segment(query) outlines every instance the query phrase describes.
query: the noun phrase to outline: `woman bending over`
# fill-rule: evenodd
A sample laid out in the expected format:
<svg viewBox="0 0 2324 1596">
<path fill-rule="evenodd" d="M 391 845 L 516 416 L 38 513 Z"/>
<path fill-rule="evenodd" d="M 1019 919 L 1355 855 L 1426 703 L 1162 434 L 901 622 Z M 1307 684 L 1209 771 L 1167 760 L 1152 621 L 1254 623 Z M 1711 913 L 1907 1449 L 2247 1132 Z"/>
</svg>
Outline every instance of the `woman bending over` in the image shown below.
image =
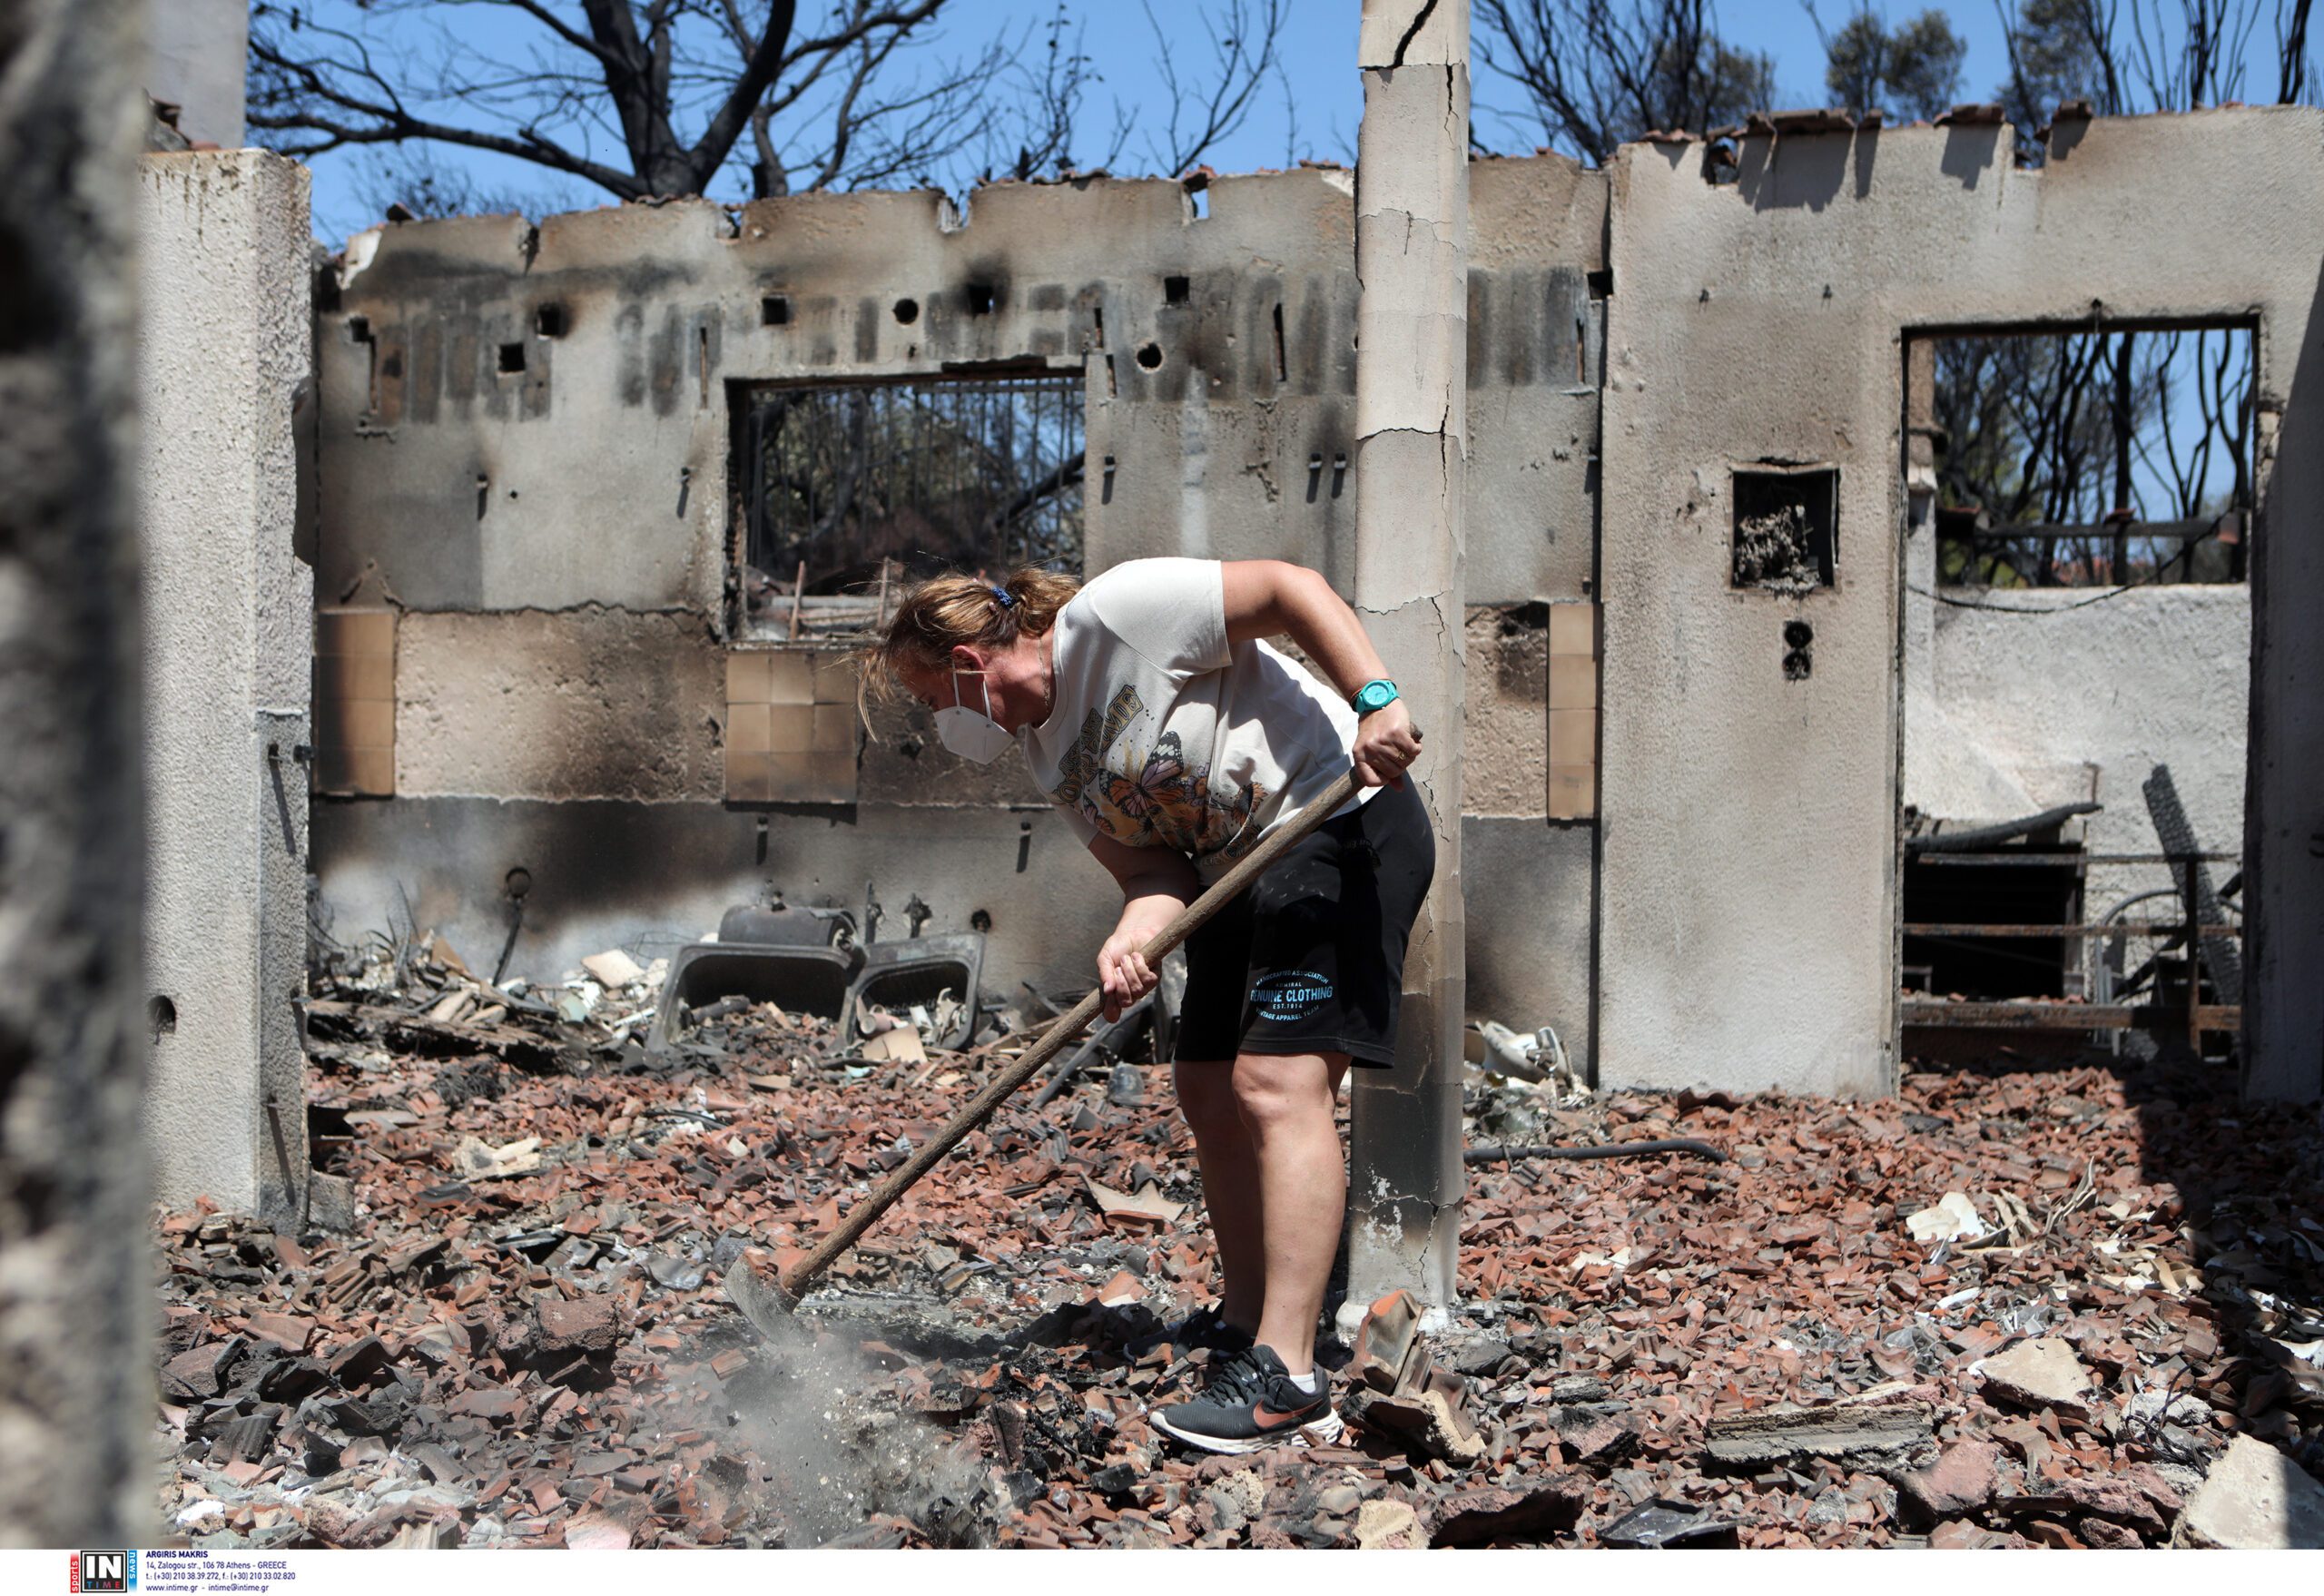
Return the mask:
<svg viewBox="0 0 2324 1596">
<path fill-rule="evenodd" d="M 1279 562 L 1160 558 L 1125 563 L 1088 582 L 1027 568 L 997 586 L 962 575 L 939 576 L 914 590 L 872 649 L 873 660 L 932 710 L 945 747 L 980 764 L 1019 746 L 1034 779 L 1123 890 L 1124 911 L 1097 957 L 1108 1020 L 1152 990 L 1158 979 L 1138 951 L 1212 882 L 1353 765 L 1362 783 L 1356 799 L 1270 868 L 1187 941 L 1188 980 L 1174 1056 L 1175 1090 L 1195 1141 L 1223 1283 L 1223 1296 L 1175 1330 L 1172 1340 L 1214 1349 L 1202 1396 L 1151 1414 L 1157 1427 L 1196 1447 L 1236 1453 L 1279 1443 L 1295 1430 L 1324 1441 L 1339 1433 L 1326 1374 L 1313 1364 L 1315 1335 L 1343 1220 L 1345 1170 L 1333 1108 L 1347 1069 L 1391 1064 L 1406 940 L 1434 870 L 1431 820 L 1403 773 L 1421 749 L 1406 712 L 1356 616 L 1317 573 Z M 1263 641 L 1289 635 L 1324 680 Z"/>
</svg>

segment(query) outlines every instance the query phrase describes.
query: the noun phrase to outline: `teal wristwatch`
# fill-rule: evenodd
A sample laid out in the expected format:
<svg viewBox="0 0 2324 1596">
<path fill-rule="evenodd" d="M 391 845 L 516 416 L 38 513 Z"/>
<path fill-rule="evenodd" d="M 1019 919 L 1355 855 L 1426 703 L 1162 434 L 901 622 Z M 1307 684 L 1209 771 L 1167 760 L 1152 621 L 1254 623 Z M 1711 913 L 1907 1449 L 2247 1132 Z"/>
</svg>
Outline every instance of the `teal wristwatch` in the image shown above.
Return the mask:
<svg viewBox="0 0 2324 1596">
<path fill-rule="evenodd" d="M 1351 699 L 1351 707 L 1361 716 L 1381 709 L 1399 697 L 1399 692 L 1394 683 L 1384 679 L 1377 679 L 1365 684 Z"/>
</svg>

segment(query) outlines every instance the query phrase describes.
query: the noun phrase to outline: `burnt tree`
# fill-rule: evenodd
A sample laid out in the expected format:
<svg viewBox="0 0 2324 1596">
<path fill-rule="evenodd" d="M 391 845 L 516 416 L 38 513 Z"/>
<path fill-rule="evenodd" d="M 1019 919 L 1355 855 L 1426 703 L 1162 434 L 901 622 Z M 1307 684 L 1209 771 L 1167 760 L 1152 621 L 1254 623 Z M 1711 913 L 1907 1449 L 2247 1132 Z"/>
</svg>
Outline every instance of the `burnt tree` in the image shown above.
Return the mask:
<svg viewBox="0 0 2324 1596">
<path fill-rule="evenodd" d="M 1478 59 L 1521 94 L 1529 113 L 1552 144 L 1603 167 L 1618 145 L 1656 130 L 1709 131 L 1771 103 L 1774 87 L 1772 58 L 1736 48 L 1719 37 L 1710 0 L 1474 0 L 1474 22 Z"/>
<path fill-rule="evenodd" d="M 943 175 L 1024 178 L 1074 168 L 1078 120 L 1094 75 L 1068 7 L 951 58 L 935 54 L 958 0 L 841 0 L 825 7 L 773 0 L 261 0 L 251 10 L 249 125 L 266 146 L 299 160 L 345 148 L 376 151 L 394 166 L 381 174 L 428 212 L 487 193 L 430 152 L 482 151 L 589 182 L 625 201 L 705 194 L 732 168 L 756 198 L 831 188 L 938 186 Z M 1190 19 L 1209 37 L 1210 66 L 1182 73 L 1172 48 L 1189 19 L 1155 20 L 1152 67 L 1170 104 L 1167 130 L 1148 152 L 1175 174 L 1242 124 L 1261 85 L 1281 74 L 1275 47 L 1289 0 L 1226 0 Z M 1132 123 L 1118 104 L 1100 164 L 1119 156 Z"/>
</svg>

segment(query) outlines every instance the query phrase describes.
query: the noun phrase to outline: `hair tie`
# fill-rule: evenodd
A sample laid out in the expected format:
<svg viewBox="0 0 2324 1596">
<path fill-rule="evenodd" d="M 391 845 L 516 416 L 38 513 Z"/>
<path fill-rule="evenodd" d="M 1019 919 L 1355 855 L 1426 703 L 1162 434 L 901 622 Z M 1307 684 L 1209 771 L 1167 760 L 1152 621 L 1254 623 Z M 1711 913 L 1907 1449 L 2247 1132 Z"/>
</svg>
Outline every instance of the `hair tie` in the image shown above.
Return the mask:
<svg viewBox="0 0 2324 1596">
<path fill-rule="evenodd" d="M 1013 608 L 1019 601 L 1017 597 L 1000 586 L 993 586 L 990 590 L 998 604 L 1005 609 Z"/>
</svg>

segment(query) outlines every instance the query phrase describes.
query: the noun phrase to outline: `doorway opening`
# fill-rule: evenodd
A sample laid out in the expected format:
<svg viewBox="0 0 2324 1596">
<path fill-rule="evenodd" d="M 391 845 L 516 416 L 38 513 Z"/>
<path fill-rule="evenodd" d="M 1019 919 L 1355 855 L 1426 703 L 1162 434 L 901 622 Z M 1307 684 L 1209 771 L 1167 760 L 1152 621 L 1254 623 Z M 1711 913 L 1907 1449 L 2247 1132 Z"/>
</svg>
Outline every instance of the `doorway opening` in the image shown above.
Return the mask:
<svg viewBox="0 0 2324 1596">
<path fill-rule="evenodd" d="M 1899 942 L 1905 1053 L 1925 1057 L 2003 1045 L 2055 1052 L 2091 1044 L 2147 1057 L 2162 1046 L 2226 1059 L 2240 1025 L 2240 862 L 2250 627 L 2249 547 L 2263 532 L 2253 324 L 2225 320 L 2174 326 L 1915 333 L 1905 342 L 1906 498 Z"/>
</svg>

